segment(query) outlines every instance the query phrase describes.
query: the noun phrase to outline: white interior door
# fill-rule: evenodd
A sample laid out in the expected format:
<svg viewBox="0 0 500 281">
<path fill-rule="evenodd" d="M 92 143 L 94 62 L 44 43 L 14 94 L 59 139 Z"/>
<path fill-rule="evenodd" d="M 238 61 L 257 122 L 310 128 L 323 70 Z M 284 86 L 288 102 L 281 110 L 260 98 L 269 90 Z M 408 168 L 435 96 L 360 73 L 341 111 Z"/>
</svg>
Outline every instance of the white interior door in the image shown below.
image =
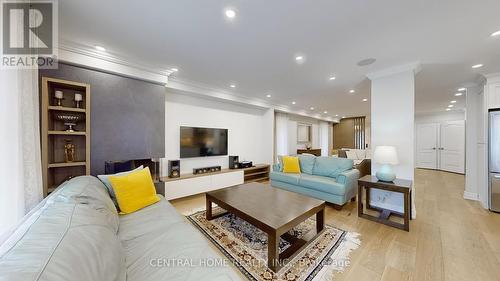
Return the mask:
<svg viewBox="0 0 500 281">
<path fill-rule="evenodd" d="M 439 148 L 440 156 L 440 169 L 446 171 L 464 174 L 465 170 L 465 120 L 459 121 L 452 121 L 446 122 L 441 125 L 441 144 Z"/>
<path fill-rule="evenodd" d="M 428 124 L 418 124 L 416 133 L 417 137 L 417 146 L 416 157 L 417 159 L 416 164 L 417 168 L 436 169 L 438 168 L 438 145 L 440 124 L 436 123 L 432 123 Z"/>
</svg>

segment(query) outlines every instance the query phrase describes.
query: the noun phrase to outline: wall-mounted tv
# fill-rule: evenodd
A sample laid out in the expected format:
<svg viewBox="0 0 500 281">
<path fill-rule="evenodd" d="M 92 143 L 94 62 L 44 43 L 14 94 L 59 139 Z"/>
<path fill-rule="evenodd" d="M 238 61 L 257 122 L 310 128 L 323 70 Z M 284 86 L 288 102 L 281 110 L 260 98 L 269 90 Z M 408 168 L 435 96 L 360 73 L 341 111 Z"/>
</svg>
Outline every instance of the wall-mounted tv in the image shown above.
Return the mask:
<svg viewBox="0 0 500 281">
<path fill-rule="evenodd" d="M 228 130 L 226 129 L 209 128 L 187 127 L 181 126 L 180 131 L 180 158 L 188 158 L 212 156 L 228 155 Z"/>
</svg>

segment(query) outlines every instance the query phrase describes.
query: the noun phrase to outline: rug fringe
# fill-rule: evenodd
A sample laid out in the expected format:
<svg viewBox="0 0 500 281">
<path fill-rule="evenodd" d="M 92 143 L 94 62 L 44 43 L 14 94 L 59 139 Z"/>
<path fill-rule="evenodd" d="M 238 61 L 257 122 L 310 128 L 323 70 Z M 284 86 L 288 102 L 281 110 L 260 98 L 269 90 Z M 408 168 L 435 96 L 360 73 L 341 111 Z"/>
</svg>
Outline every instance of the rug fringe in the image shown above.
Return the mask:
<svg viewBox="0 0 500 281">
<path fill-rule="evenodd" d="M 350 256 L 351 252 L 357 249 L 362 244 L 359 238 L 360 234 L 355 232 L 347 232 L 344 238 L 344 243 L 341 244 L 335 253 L 331 257 L 332 261 L 331 265 L 323 267 L 319 273 L 315 276 L 314 281 L 327 280 L 334 280 L 334 275 L 338 273 L 343 272 L 350 264 Z"/>
</svg>

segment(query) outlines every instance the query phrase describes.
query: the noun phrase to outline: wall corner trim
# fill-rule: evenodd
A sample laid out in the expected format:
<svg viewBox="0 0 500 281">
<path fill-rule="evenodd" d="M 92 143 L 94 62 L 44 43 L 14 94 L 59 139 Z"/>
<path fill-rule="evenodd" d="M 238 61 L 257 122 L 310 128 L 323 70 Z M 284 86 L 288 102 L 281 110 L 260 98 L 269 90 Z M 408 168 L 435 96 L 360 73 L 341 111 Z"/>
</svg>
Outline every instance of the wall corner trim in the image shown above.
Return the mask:
<svg viewBox="0 0 500 281">
<path fill-rule="evenodd" d="M 478 199 L 478 194 L 476 193 L 465 191 L 464 190 L 463 198 L 469 200 L 478 201 L 479 197 Z"/>
<path fill-rule="evenodd" d="M 378 71 L 370 73 L 369 72 L 366 76 L 371 80 L 382 78 L 388 76 L 405 72 L 411 72 L 415 75 L 421 71 L 422 67 L 420 62 L 415 62 L 407 64 L 406 64 L 393 67 Z"/>
</svg>

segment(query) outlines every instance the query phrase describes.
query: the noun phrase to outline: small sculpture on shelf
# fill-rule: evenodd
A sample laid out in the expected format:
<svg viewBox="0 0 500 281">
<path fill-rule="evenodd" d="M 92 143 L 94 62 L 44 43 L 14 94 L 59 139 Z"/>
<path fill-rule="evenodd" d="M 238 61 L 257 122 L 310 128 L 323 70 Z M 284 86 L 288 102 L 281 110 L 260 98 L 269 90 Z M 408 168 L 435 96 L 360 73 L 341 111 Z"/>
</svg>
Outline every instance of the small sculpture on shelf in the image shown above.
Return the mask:
<svg viewBox="0 0 500 281">
<path fill-rule="evenodd" d="M 55 101 L 57 106 L 62 106 L 62 102 L 64 98 L 63 97 L 63 92 L 59 90 L 56 90 L 54 94 Z"/>
<path fill-rule="evenodd" d="M 69 163 L 70 162 L 74 162 L 75 160 L 75 150 L 76 148 L 71 139 L 65 139 L 64 142 L 65 140 L 64 150 L 65 162 Z"/>
<path fill-rule="evenodd" d="M 65 113 L 59 113 L 55 115 L 56 119 L 60 121 L 63 121 L 65 126 L 67 126 L 66 131 L 69 132 L 75 132 L 75 128 L 74 128 L 77 124 L 82 118 L 81 116 L 77 114 Z"/>
<path fill-rule="evenodd" d="M 81 108 L 82 104 L 83 98 L 82 94 L 78 93 L 75 93 L 74 98 L 75 109 L 76 108 Z"/>
</svg>

